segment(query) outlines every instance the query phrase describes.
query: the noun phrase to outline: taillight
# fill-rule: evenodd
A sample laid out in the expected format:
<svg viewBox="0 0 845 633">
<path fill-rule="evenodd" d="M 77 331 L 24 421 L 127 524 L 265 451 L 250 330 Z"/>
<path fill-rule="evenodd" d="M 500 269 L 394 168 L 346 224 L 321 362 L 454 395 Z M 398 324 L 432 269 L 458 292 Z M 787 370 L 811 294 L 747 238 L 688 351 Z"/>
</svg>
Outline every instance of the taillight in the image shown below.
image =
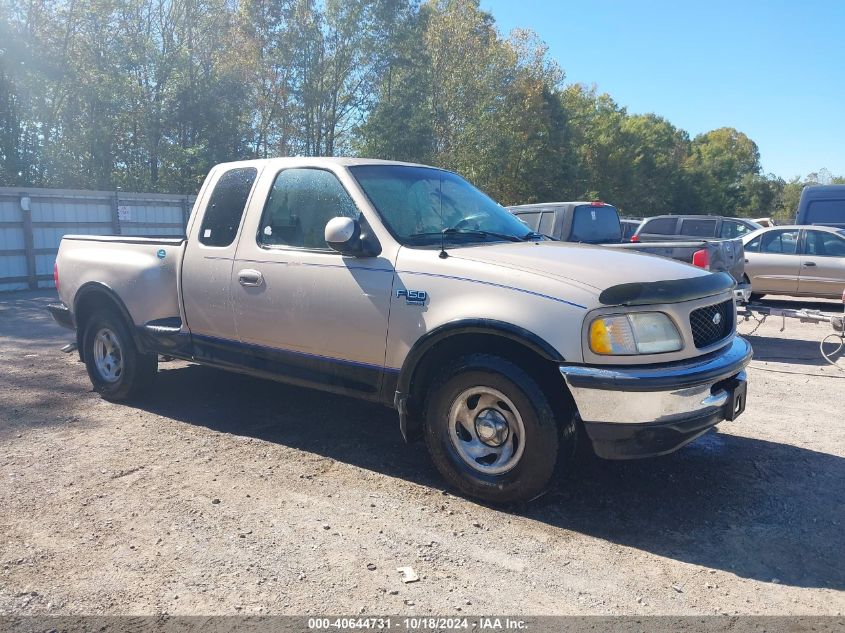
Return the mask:
<svg viewBox="0 0 845 633">
<path fill-rule="evenodd" d="M 638 235 L 634 234 L 636 235 L 631 236 L 630 241 L 633 243 L 638 243 L 640 240 L 638 236 Z"/>
<path fill-rule="evenodd" d="M 710 263 L 709 258 L 709 252 L 705 249 L 696 251 L 693 255 L 692 260 L 692 264 L 697 267 L 707 270 L 709 270 Z"/>
<path fill-rule="evenodd" d="M 54 282 L 57 292 L 59 291 L 60 287 L 58 268 L 58 267 L 57 263 L 54 263 L 54 269 L 53 276 Z"/>
</svg>

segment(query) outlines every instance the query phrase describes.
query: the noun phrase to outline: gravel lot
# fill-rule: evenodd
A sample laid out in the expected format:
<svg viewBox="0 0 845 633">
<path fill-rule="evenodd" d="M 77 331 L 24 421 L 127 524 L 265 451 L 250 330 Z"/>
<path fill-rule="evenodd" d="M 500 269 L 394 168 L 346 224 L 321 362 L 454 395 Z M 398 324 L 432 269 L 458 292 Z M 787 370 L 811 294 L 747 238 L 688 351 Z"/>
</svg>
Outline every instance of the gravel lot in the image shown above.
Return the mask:
<svg viewBox="0 0 845 633">
<path fill-rule="evenodd" d="M 232 614 L 239 613 L 494 614 L 841 614 L 845 609 L 845 373 L 822 363 L 817 344 L 830 327 L 789 322 L 781 334 L 779 320 L 766 322 L 751 338 L 755 351 L 746 414 L 671 456 L 636 462 L 590 462 L 535 503 L 504 512 L 446 493 L 422 446 L 402 443 L 395 412 L 373 405 L 179 362 L 162 363 L 155 393 L 137 406 L 109 404 L 92 392 L 82 363 L 58 350 L 72 336 L 54 324 L 43 308 L 55 295 L 44 292 L 0 295 L 0 614 Z M 413 566 L 421 580 L 404 585 L 396 567 Z"/>
</svg>

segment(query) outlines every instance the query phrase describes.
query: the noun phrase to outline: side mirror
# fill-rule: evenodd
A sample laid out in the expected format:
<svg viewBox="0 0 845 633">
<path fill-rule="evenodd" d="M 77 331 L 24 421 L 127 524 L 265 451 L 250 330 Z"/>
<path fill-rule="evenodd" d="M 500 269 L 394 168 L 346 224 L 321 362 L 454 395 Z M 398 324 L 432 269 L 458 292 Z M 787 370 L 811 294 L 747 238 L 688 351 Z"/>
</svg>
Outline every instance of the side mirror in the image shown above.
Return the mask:
<svg viewBox="0 0 845 633">
<path fill-rule="evenodd" d="M 354 219 L 347 217 L 335 217 L 328 222 L 325 228 L 325 239 L 329 247 L 338 252 L 345 255 L 362 255 L 361 234 L 360 224 Z"/>
</svg>

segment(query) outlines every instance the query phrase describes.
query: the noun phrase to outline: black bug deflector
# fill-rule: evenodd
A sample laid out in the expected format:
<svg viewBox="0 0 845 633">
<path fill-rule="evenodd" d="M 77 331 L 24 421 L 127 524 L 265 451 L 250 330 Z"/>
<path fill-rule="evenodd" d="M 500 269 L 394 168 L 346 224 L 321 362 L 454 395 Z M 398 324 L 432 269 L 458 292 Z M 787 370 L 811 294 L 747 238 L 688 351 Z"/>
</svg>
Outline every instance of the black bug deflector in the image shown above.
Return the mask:
<svg viewBox="0 0 845 633">
<path fill-rule="evenodd" d="M 735 281 L 728 273 L 721 272 L 692 278 L 649 282 L 641 282 L 621 284 L 606 289 L 599 295 L 599 301 L 605 305 L 649 305 L 682 302 L 718 294 L 733 289 L 735 285 Z"/>
</svg>

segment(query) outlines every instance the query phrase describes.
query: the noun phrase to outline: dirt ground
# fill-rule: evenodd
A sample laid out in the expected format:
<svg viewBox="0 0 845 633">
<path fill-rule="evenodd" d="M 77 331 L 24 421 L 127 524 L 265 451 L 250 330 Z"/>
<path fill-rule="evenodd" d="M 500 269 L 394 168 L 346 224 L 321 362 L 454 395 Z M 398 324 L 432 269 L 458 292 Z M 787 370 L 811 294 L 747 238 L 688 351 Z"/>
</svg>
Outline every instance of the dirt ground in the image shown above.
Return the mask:
<svg viewBox="0 0 845 633">
<path fill-rule="evenodd" d="M 779 320 L 770 320 L 750 337 L 755 349 L 746 414 L 670 456 L 635 462 L 590 462 L 538 501 L 509 511 L 490 508 L 446 492 L 422 445 L 403 444 L 394 411 L 357 401 L 178 362 L 162 363 L 155 393 L 136 406 L 109 404 L 92 392 L 83 364 L 58 349 L 72 337 L 52 322 L 43 308 L 54 297 L 52 292 L 0 295 L 0 614 L 325 614 L 833 614 L 845 612 L 845 373 L 823 364 L 817 345 L 830 327 L 789 322 L 781 334 Z M 396 567 L 412 566 L 421 580 L 404 585 Z"/>
</svg>

